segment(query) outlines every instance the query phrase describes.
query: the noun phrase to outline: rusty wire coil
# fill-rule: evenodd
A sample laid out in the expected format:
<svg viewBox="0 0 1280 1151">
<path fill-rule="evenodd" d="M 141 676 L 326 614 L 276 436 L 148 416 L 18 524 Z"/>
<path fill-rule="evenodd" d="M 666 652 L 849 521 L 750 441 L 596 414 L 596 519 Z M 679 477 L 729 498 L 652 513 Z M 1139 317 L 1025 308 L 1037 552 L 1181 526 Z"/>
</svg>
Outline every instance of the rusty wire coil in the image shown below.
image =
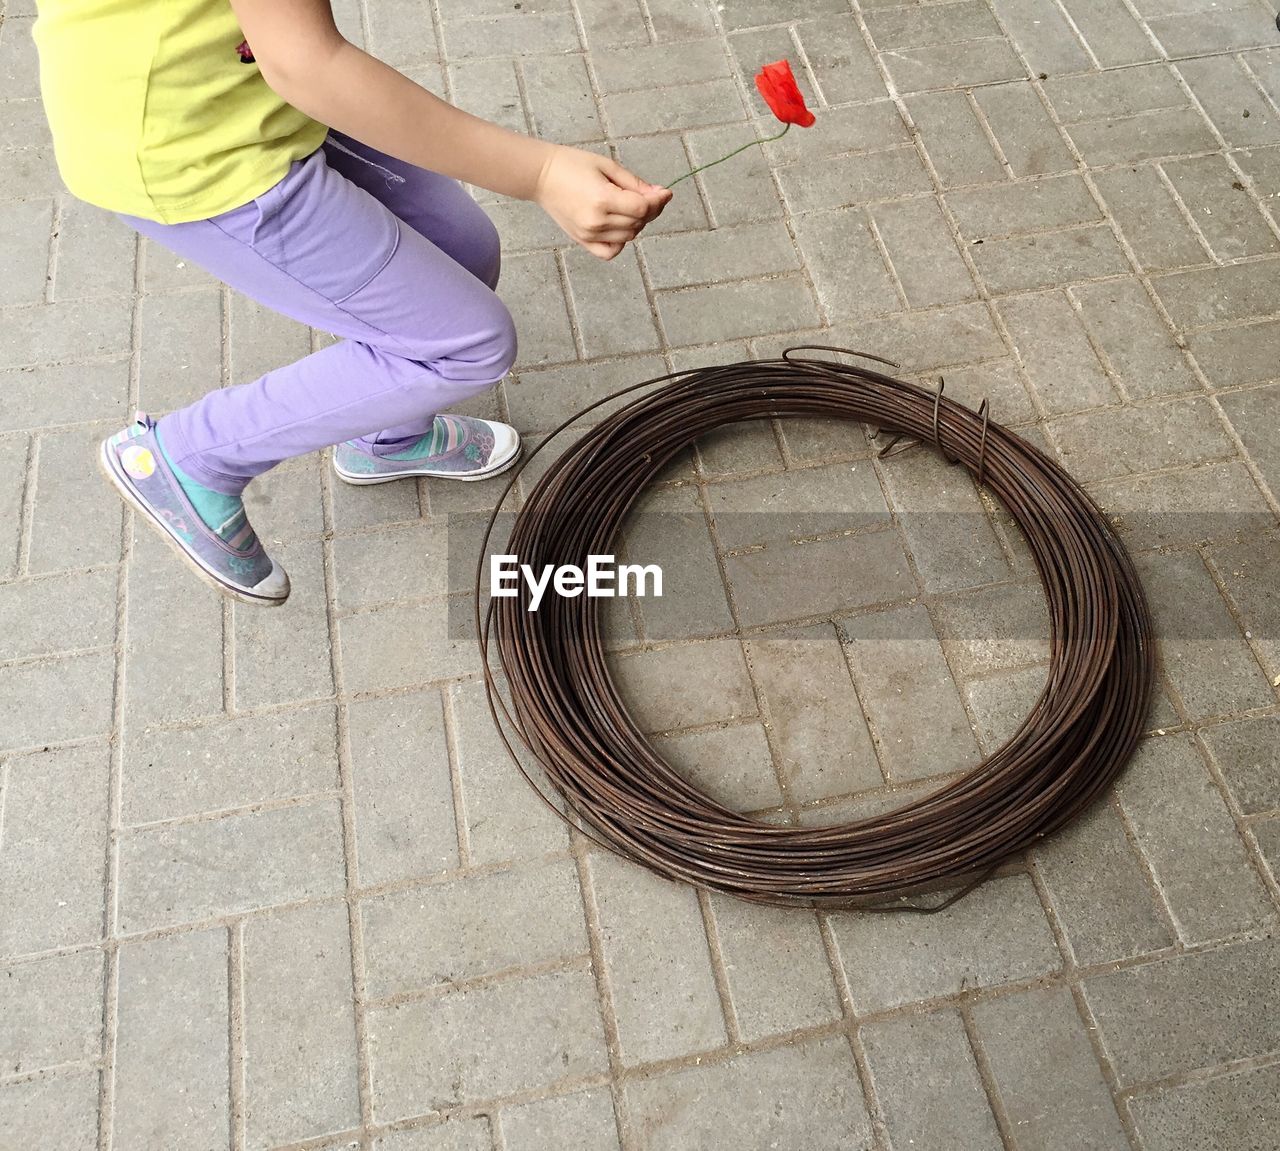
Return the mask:
<svg viewBox="0 0 1280 1151">
<path fill-rule="evenodd" d="M 481 604 L 483 566 L 499 511 L 490 516 L 477 572 L 475 615 L 493 718 L 515 763 L 547 803 L 592 839 L 664 876 L 766 903 L 936 911 L 901 900 L 927 891 L 967 892 L 1001 864 L 1080 815 L 1122 770 L 1143 728 L 1155 675 L 1152 627 L 1143 591 L 1128 554 L 1092 501 L 1063 469 L 1028 442 L 977 412 L 912 383 L 816 353 L 859 354 L 817 346 L 790 349 L 779 359 L 704 368 L 657 377 L 604 397 L 585 411 L 632 396 L 553 461 L 517 514 L 504 550 L 541 571 L 544 564 L 587 566 L 588 554 L 613 554 L 615 539 L 634 502 L 666 464 L 705 433 L 739 420 L 832 416 L 871 425 L 890 436 L 916 438 L 970 471 L 1008 510 L 1025 535 L 1042 580 L 1050 622 L 1050 665 L 1044 690 L 1012 738 L 960 778 L 890 812 L 837 826 L 802 827 L 759 822 L 713 801 L 664 762 L 633 721 L 610 676 L 597 598 L 547 595 L 537 612 L 527 611 L 529 591 Z M 569 811 L 551 800 L 522 759 L 530 755 Z M 489 661 L 495 648 L 506 690 Z"/>
</svg>

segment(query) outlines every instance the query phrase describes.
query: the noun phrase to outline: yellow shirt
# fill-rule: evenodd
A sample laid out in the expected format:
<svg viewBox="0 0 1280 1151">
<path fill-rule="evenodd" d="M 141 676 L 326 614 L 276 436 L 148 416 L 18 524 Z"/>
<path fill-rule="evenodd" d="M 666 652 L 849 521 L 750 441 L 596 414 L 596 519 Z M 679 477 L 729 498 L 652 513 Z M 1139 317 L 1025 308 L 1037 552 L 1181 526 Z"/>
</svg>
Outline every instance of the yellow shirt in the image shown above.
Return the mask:
<svg viewBox="0 0 1280 1151">
<path fill-rule="evenodd" d="M 38 0 L 34 35 L 39 52 L 42 95 L 62 178 L 73 195 L 109 210 L 170 224 L 204 219 L 245 204 L 278 183 L 293 161 L 314 153 L 326 136 L 326 128 L 284 102 L 264 81 L 243 38 L 228 0 Z"/>
</svg>

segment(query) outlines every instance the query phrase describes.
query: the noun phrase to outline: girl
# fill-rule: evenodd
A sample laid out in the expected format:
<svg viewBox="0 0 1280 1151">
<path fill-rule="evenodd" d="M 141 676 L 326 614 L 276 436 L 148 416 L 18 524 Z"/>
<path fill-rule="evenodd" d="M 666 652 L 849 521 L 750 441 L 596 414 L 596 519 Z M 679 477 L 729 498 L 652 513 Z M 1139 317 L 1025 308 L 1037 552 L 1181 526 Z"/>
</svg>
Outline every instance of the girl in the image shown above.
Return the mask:
<svg viewBox="0 0 1280 1151">
<path fill-rule="evenodd" d="M 42 94 L 61 174 L 73 195 L 118 213 L 137 230 L 274 310 L 346 339 L 250 383 L 218 391 L 155 422 L 145 415 L 101 445 L 101 466 L 115 487 L 203 578 L 239 600 L 276 606 L 290 594 L 288 576 L 266 553 L 246 517 L 241 494 L 250 480 L 286 458 L 335 444 L 334 469 L 348 483 L 366 484 L 414 476 L 477 480 L 510 468 L 519 454 L 519 435 L 508 425 L 441 412 L 502 379 L 516 356 L 512 319 L 495 294 L 500 248 L 494 226 L 457 181 L 538 203 L 573 240 L 609 260 L 663 209 L 672 193 L 593 153 L 526 138 L 456 109 L 343 39 L 324 0 L 37 0 Z"/>
</svg>

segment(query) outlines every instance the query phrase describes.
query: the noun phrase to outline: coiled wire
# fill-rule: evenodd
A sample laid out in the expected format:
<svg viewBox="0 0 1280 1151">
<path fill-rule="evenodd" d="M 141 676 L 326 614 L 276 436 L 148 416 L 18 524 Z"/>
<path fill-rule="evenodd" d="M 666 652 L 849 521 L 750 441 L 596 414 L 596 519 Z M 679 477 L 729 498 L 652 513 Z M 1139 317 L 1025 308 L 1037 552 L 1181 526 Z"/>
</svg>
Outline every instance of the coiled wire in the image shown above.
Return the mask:
<svg viewBox="0 0 1280 1151">
<path fill-rule="evenodd" d="M 969 471 L 1002 503 L 1023 531 L 1042 580 L 1050 622 L 1050 662 L 1045 688 L 1008 742 L 956 780 L 889 813 L 836 826 L 803 827 L 761 823 L 714 802 L 665 763 L 632 720 L 609 674 L 597 598 L 549 595 L 530 613 L 528 590 L 482 604 L 483 571 L 501 500 L 490 517 L 477 570 L 475 613 L 490 709 L 515 763 L 547 803 L 592 839 L 664 876 L 766 903 L 937 911 L 894 901 L 926 891 L 970 889 L 1005 861 L 1072 821 L 1100 796 L 1126 763 L 1144 726 L 1155 675 L 1152 626 L 1144 595 L 1130 558 L 1093 502 L 1054 460 L 978 411 L 880 371 L 816 354 L 860 355 L 840 348 L 789 348 L 782 358 L 675 372 L 615 392 L 561 424 L 553 436 L 601 405 L 632 396 L 565 451 L 540 478 L 516 516 L 505 549 L 540 572 L 545 564 L 586 566 L 590 554 L 609 554 L 631 506 L 666 464 L 700 437 L 730 422 L 772 418 L 833 417 L 870 424 L 893 437 L 921 440 Z M 551 800 L 522 759 L 530 755 L 569 810 Z M 493 654 L 505 678 L 505 691 L 491 663 Z"/>
</svg>

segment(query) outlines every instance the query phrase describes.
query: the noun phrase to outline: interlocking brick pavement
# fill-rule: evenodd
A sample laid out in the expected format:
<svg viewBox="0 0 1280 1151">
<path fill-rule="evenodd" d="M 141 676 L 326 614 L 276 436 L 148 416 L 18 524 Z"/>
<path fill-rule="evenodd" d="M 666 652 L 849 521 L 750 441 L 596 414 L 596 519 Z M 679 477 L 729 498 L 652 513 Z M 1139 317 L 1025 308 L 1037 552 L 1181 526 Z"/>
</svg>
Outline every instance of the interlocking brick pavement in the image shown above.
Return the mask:
<svg viewBox="0 0 1280 1151">
<path fill-rule="evenodd" d="M 481 195 L 505 237 L 504 296 L 520 323 L 515 374 L 471 410 L 513 420 L 533 442 L 593 398 L 668 370 L 774 354 L 791 342 L 836 343 L 886 355 L 1019 430 L 1079 476 L 1136 553 L 1161 629 L 1161 677 L 1146 739 L 1120 785 L 1077 824 L 935 918 L 766 909 L 670 884 L 596 849 L 545 810 L 508 762 L 487 713 L 458 554 L 503 484 L 342 487 L 320 458 L 292 461 L 250 489 L 253 519 L 293 572 L 294 596 L 280 613 L 230 604 L 189 579 L 94 474 L 92 446 L 139 405 L 161 411 L 329 341 L 268 313 L 60 190 L 39 102 L 29 0 L 9 0 L 0 23 L 0 698 L 0 1143 L 6 1151 L 531 1151 L 1035 1149 L 1279 1148 L 1280 968 L 1280 530 L 1280 31 L 1263 0 L 482 0 L 341 0 L 334 8 L 345 34 L 466 107 L 520 130 L 614 154 L 658 182 L 773 130 L 749 80 L 761 62 L 788 56 L 819 122 L 690 179 L 641 242 L 607 266 L 574 249 L 534 207 Z M 860 817 L 935 787 L 1013 732 L 1045 681 L 1048 627 L 1032 564 L 1009 518 L 960 473 L 919 450 L 880 460 L 860 427 L 810 420 L 736 425 L 673 462 L 623 535 L 628 558 L 665 567 L 667 599 L 610 603 L 606 622 L 619 682 L 662 754 L 725 804 L 811 825 Z"/>
</svg>

